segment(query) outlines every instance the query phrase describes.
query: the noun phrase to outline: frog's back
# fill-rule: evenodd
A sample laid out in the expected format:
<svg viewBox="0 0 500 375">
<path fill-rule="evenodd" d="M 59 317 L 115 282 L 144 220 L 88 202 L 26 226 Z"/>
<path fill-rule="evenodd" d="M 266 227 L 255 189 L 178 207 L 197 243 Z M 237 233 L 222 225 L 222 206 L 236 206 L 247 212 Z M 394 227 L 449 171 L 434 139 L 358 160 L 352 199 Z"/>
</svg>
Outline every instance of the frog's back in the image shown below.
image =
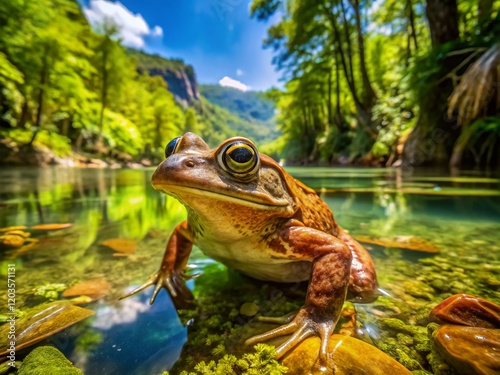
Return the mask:
<svg viewBox="0 0 500 375">
<path fill-rule="evenodd" d="M 315 191 L 304 184 L 302 182 L 295 179 L 286 172 L 284 172 L 286 177 L 286 182 L 294 197 L 298 208 L 295 218 L 301 221 L 305 226 L 323 231 L 337 236 L 338 232 L 338 226 L 329 207 L 318 195 Z"/>
</svg>

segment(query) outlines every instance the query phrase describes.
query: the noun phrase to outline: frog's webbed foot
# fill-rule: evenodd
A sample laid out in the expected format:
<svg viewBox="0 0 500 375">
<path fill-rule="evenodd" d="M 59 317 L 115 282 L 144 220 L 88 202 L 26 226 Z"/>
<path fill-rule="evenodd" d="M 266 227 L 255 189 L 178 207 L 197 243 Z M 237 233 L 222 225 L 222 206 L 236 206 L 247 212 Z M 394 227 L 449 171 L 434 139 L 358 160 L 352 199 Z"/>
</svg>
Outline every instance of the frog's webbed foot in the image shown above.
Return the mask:
<svg viewBox="0 0 500 375">
<path fill-rule="evenodd" d="M 191 278 L 181 270 L 169 270 L 161 269 L 150 276 L 148 280 L 142 285 L 131 292 L 120 297 L 120 300 L 133 295 L 155 284 L 155 288 L 151 297 L 149 303 L 153 304 L 159 292 L 162 288 L 166 289 L 172 298 L 174 304 L 177 309 L 188 308 L 194 305 L 194 298 L 191 292 L 187 287 L 184 280 Z"/>
<path fill-rule="evenodd" d="M 321 346 L 318 358 L 320 371 L 325 371 L 328 367 L 328 356 L 327 349 L 329 340 L 335 328 L 335 322 L 330 319 L 320 320 L 314 319 L 306 309 L 302 308 L 290 322 L 286 324 L 262 334 L 251 337 L 245 343 L 248 345 L 254 345 L 260 342 L 263 342 L 273 338 L 291 334 L 292 336 L 276 348 L 276 356 L 278 360 L 285 355 L 291 349 L 309 337 L 314 336 L 319 336 L 321 340 Z"/>
</svg>

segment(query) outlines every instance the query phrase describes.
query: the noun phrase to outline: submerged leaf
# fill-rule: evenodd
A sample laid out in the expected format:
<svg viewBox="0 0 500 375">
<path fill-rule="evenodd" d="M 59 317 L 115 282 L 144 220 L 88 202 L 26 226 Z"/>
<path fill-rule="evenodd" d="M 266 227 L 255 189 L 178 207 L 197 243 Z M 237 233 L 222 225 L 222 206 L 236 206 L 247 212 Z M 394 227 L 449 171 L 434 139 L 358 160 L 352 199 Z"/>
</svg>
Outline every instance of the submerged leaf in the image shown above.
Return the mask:
<svg viewBox="0 0 500 375">
<path fill-rule="evenodd" d="M 75 306 L 68 302 L 59 301 L 40 305 L 28 311 L 26 316 L 16 319 L 15 323 L 16 331 L 16 350 L 20 350 L 36 343 L 70 326 L 95 314 L 95 312 L 91 310 Z M 10 322 L 9 321 L 0 327 L 0 337 L 7 338 L 10 327 Z M 0 347 L 0 356 L 5 356 L 8 352 L 9 345 L 5 341 Z"/>
<path fill-rule="evenodd" d="M 133 254 L 137 249 L 137 241 L 133 239 L 119 238 L 114 239 L 109 239 L 102 242 L 100 244 L 111 249 L 119 253 L 126 254 Z"/>
<path fill-rule="evenodd" d="M 355 235 L 355 237 L 358 241 L 377 245 L 382 246 L 394 248 L 399 248 L 417 251 L 432 253 L 438 253 L 440 249 L 430 242 L 426 240 L 419 237 L 413 236 L 380 237 L 362 236 Z"/>
<path fill-rule="evenodd" d="M 10 227 L 0 228 L 0 233 L 15 231 L 23 231 L 27 229 L 27 227 L 25 226 L 12 226 Z"/>
<path fill-rule="evenodd" d="M 31 227 L 31 229 L 36 230 L 43 230 L 48 231 L 53 230 L 57 230 L 69 228 L 73 226 L 74 225 L 70 223 L 66 223 L 64 224 L 41 224 Z"/>
<path fill-rule="evenodd" d="M 102 298 L 108 294 L 111 289 L 111 285 L 103 278 L 96 278 L 98 279 L 88 280 L 80 282 L 68 289 L 63 292 L 63 297 L 87 296 L 94 300 Z"/>
</svg>

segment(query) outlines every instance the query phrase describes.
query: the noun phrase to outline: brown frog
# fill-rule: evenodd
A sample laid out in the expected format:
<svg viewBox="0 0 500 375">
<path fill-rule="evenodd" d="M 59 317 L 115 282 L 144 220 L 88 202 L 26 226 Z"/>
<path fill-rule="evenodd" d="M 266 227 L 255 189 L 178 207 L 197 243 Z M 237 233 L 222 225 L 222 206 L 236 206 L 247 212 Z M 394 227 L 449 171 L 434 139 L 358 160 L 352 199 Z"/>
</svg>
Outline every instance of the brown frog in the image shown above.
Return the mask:
<svg viewBox="0 0 500 375">
<path fill-rule="evenodd" d="M 183 136 L 175 138 L 167 145 L 165 153 L 166 158 L 158 167 L 151 178 L 154 189 L 177 198 L 188 210 L 188 219 L 177 226 L 169 239 L 160 269 L 148 279 L 146 283 L 122 298 L 132 295 L 152 285 L 156 286 L 149 303 L 153 303 L 160 289 L 164 288 L 170 293 L 177 308 L 193 302 L 193 296 L 185 284 L 185 270 L 193 244 L 197 245 L 208 256 L 249 276 L 260 280 L 289 283 L 309 280 L 305 304 L 294 317 L 283 318 L 266 318 L 266 321 L 285 324 L 277 328 L 246 340 L 249 345 L 283 335 L 292 335 L 276 349 L 278 358 L 309 336 L 316 335 L 321 338 L 320 365 L 323 369 L 327 362 L 327 344 L 338 320 L 346 296 L 356 302 L 369 302 L 377 297 L 377 283 L 374 265 L 367 251 L 337 224 L 329 208 L 314 191 L 292 177 L 271 158 L 258 152 L 254 144 L 246 138 L 238 137 L 229 139 L 213 150 L 200 137 L 190 132 Z"/>
</svg>

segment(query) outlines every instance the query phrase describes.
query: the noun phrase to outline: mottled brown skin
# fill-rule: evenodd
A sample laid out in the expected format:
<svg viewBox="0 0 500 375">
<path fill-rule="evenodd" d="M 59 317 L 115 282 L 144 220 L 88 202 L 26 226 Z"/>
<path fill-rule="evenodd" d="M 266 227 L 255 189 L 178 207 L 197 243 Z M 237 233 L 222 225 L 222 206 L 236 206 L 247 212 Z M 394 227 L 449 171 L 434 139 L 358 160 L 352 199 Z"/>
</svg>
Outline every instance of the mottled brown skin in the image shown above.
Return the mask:
<svg viewBox="0 0 500 375">
<path fill-rule="evenodd" d="M 377 297 L 377 282 L 373 262 L 365 249 L 338 226 L 329 208 L 314 191 L 292 177 L 268 156 L 257 153 L 255 146 L 247 139 L 239 137 L 229 139 L 216 148 L 211 150 L 202 139 L 192 133 L 187 133 L 177 142 L 174 152 L 163 161 L 152 176 L 153 188 L 173 196 L 186 206 L 189 220 L 178 225 L 170 237 L 160 269 L 143 285 L 128 295 L 136 293 L 151 285 L 157 285 L 150 302 L 153 303 L 161 287 L 167 289 L 178 308 L 193 302 L 193 297 L 184 283 L 184 272 L 193 243 L 213 258 L 252 277 L 266 281 L 291 282 L 310 280 L 305 304 L 297 314 L 288 318 L 265 318 L 269 321 L 286 323 L 280 327 L 247 340 L 248 345 L 286 334 L 292 334 L 277 350 L 278 358 L 310 335 L 319 335 L 322 341 L 318 365 L 325 369 L 327 365 L 327 344 L 338 320 L 346 295 L 357 302 L 369 302 Z M 237 173 L 227 165 L 229 149 L 240 142 L 254 149 L 254 167 L 243 173 Z"/>
</svg>

